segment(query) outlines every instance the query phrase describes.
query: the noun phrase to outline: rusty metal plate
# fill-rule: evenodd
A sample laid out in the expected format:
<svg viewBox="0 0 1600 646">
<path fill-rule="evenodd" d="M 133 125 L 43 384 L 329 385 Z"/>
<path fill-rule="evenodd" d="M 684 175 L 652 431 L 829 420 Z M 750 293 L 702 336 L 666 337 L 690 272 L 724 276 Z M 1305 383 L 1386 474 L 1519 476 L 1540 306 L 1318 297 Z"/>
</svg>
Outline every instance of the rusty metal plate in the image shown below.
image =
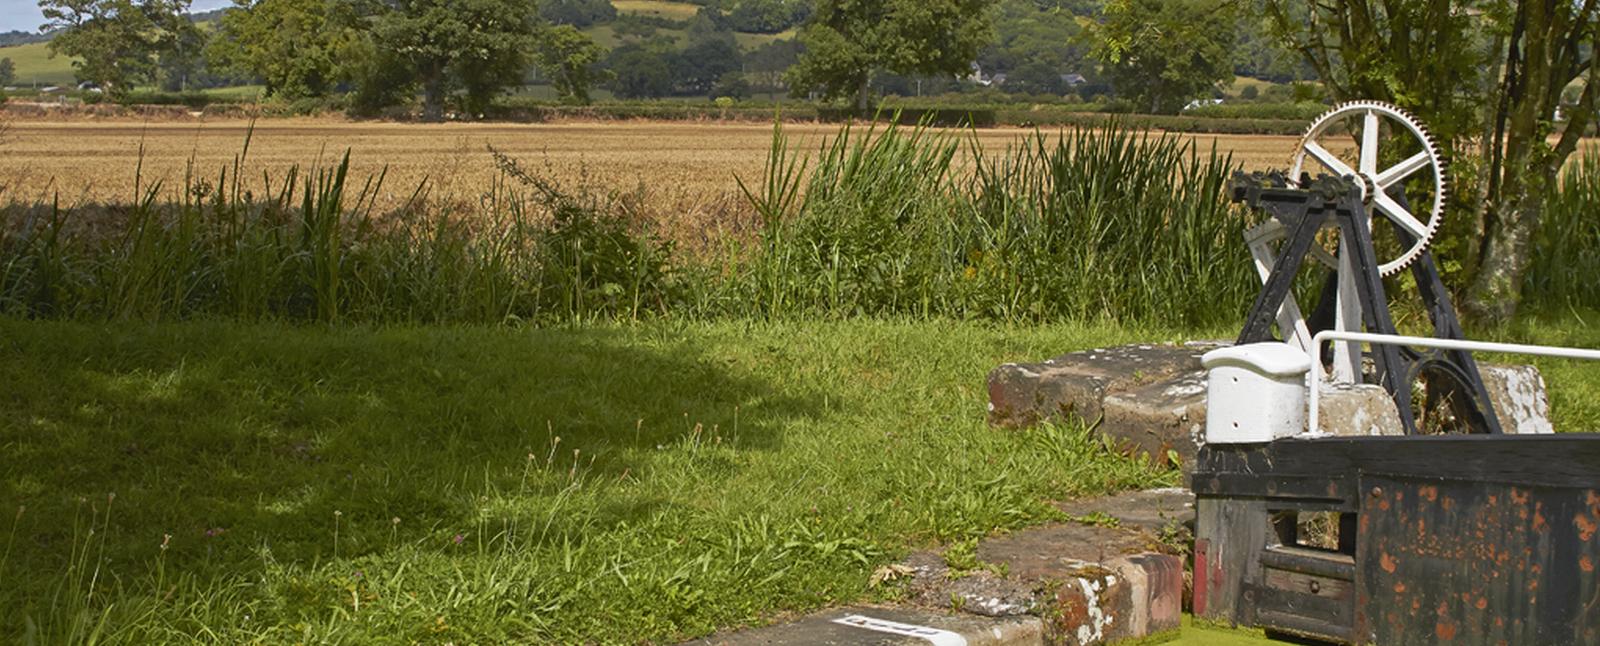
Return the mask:
<svg viewBox="0 0 1600 646">
<path fill-rule="evenodd" d="M 1600 580 L 1594 569 L 1600 561 L 1600 541 L 1595 534 L 1600 518 L 1600 490 L 1586 487 L 1532 486 L 1454 479 L 1363 475 L 1360 479 L 1361 511 L 1358 523 L 1356 635 L 1377 644 L 1600 644 Z"/>
</svg>

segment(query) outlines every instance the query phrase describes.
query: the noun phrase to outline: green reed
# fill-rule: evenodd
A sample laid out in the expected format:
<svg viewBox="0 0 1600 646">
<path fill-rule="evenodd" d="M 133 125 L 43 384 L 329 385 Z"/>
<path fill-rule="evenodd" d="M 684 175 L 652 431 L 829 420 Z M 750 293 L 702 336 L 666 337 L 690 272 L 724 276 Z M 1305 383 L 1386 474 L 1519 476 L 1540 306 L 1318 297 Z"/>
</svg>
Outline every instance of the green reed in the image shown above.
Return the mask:
<svg viewBox="0 0 1600 646">
<path fill-rule="evenodd" d="M 908 316 L 1012 321 L 1097 320 L 1203 326 L 1237 318 L 1258 288 L 1241 235 L 1253 216 L 1226 202 L 1226 183 L 1235 167 L 1230 157 L 1178 137 L 1117 127 L 1034 133 L 1003 150 L 983 150 L 970 133 L 921 127 L 849 125 L 812 152 L 795 149 L 777 126 L 763 178 L 738 183 L 759 227 L 748 236 L 707 232 L 702 238 L 727 237 L 710 253 L 684 254 L 657 232 L 637 197 L 547 179 L 492 149 L 500 174 L 471 201 L 436 199 L 425 181 L 397 207 L 377 208 L 383 173 L 358 181 L 350 178 L 348 153 L 335 165 L 245 180 L 248 143 L 230 166 L 204 178 L 191 166 L 180 187 L 144 186 L 133 203 L 117 205 L 16 204 L 0 206 L 0 314 L 23 317 L 152 320 L 214 317 L 332 322 L 549 322 L 587 319 Z M 1600 199 L 1600 162 L 1592 155 L 1574 165 L 1551 202 L 1528 290 L 1534 300 L 1597 302 L 1600 235 L 1585 208 Z"/>
</svg>

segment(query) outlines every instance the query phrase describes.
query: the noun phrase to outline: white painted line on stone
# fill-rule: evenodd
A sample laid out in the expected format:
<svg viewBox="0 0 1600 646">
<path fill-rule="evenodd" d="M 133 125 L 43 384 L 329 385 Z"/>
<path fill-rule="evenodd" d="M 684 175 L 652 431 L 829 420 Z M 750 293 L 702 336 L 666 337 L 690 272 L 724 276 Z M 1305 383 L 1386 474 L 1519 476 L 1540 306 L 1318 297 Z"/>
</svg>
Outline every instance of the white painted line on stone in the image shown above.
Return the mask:
<svg viewBox="0 0 1600 646">
<path fill-rule="evenodd" d="M 879 632 L 914 637 L 923 639 L 937 646 L 967 646 L 967 640 L 959 634 L 933 628 L 878 619 L 861 615 L 852 615 L 832 620 L 834 623 Z"/>
</svg>

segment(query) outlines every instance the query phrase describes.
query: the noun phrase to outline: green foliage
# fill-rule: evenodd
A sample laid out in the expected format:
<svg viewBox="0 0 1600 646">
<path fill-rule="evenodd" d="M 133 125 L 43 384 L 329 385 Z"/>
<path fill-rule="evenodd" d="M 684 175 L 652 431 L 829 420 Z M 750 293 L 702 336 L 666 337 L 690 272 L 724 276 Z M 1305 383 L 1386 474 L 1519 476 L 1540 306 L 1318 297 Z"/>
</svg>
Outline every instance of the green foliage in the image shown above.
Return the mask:
<svg viewBox="0 0 1600 646">
<path fill-rule="evenodd" d="M 1600 201 L 1600 149 L 1591 147 L 1565 169 L 1561 177 L 1560 189 L 1551 193 L 1545 201 L 1544 221 L 1539 235 L 1535 240 L 1523 293 L 1530 305 L 1538 310 L 1557 311 L 1571 307 L 1600 310 L 1600 242 L 1600 218 L 1594 217 Z"/>
<path fill-rule="evenodd" d="M 16 76 L 16 70 L 14 62 L 8 57 L 0 58 L 0 86 L 9 85 L 15 82 Z"/>
<path fill-rule="evenodd" d="M 0 560 L 0 641 L 62 643 L 98 630 L 101 643 L 384 643 L 398 639 L 431 643 L 673 643 L 784 612 L 867 599 L 871 571 L 931 541 L 959 541 L 1052 518 L 1050 500 L 1129 488 L 1174 485 L 1180 476 L 1113 453 L 1079 427 L 1049 427 L 999 434 L 988 428 L 972 387 L 974 376 L 1004 361 L 1140 339 L 1140 331 L 1080 327 L 1010 328 L 958 323 L 729 323 L 522 327 L 299 326 L 205 322 L 153 325 L 47 323 L 0 319 L 1 441 L 15 459 L 0 487 L 7 508 L 0 535 L 8 546 Z"/>
<path fill-rule="evenodd" d="M 623 201 L 583 189 L 575 191 L 527 174 L 503 158 L 506 177 L 524 188 L 501 182 L 486 198 L 488 211 L 470 216 L 443 211 L 427 216 L 408 206 L 381 218 L 370 207 L 383 177 L 369 178 L 347 190 L 346 163 L 304 174 L 294 168 L 264 196 L 254 197 L 239 178 L 244 156 L 213 178 L 189 177 L 176 204 L 158 202 L 162 187 L 149 187 L 125 213 L 106 218 L 95 206 L 70 211 L 51 204 L 0 208 L 0 313 L 25 317 L 75 317 L 154 320 L 207 316 L 308 320 L 500 322 L 509 318 L 549 321 L 596 317 L 637 318 L 674 306 L 676 289 L 669 271 L 672 248 L 638 226 Z M 97 220 L 113 228 L 96 228 L 87 220 Z"/>
<path fill-rule="evenodd" d="M 40 0 L 40 9 L 47 22 L 44 30 L 60 30 L 48 45 L 52 53 L 73 57 L 77 75 L 80 80 L 94 83 L 115 94 L 127 91 L 137 83 L 153 80 L 156 74 L 158 56 L 174 47 L 177 42 L 193 38 L 194 26 L 185 15 L 190 0 Z"/>
<path fill-rule="evenodd" d="M 723 20 L 731 30 L 749 33 L 776 34 L 803 23 L 812 13 L 812 3 L 808 0 L 738 0 L 729 11 Z"/>
<path fill-rule="evenodd" d="M 1232 51 L 1236 34 L 1236 3 L 1229 0 L 1111 0 L 1105 5 L 1103 22 L 1087 22 L 1095 44 L 1092 55 L 1103 64 L 1120 97 L 1131 100 L 1138 110 L 1158 114 L 1175 114 L 1193 99 L 1210 96 L 1233 78 Z"/>
<path fill-rule="evenodd" d="M 828 99 L 855 96 L 858 110 L 867 108 L 867 85 L 873 73 L 880 70 L 905 75 L 965 75 L 981 47 L 993 39 L 992 9 L 996 0 L 885 0 L 881 2 L 854 2 L 847 0 L 820 0 L 812 17 L 798 37 L 805 49 L 798 62 L 786 75 L 792 94 L 799 97 L 816 90 Z"/>
<path fill-rule="evenodd" d="M 722 75 L 710 90 L 709 95 L 719 102 L 723 99 L 740 100 L 749 98 L 751 94 L 751 86 L 744 73 L 736 70 L 730 70 Z M 723 106 L 719 103 L 719 107 L 728 107 Z"/>
<path fill-rule="evenodd" d="M 1229 103 L 1201 106 L 1185 111 L 1185 115 L 1225 119 L 1247 119 L 1292 120 L 1303 122 L 1308 122 L 1326 112 L 1330 109 L 1328 105 L 1315 101 L 1293 103 Z"/>
<path fill-rule="evenodd" d="M 538 16 L 545 21 L 558 25 L 569 25 L 580 28 L 615 20 L 618 16 L 616 9 L 609 0 L 538 0 Z"/>
<path fill-rule="evenodd" d="M 1099 11 L 1098 3 L 1082 2 L 1056 2 L 1032 0 L 1000 0 L 995 21 L 996 38 L 979 52 L 977 62 L 985 73 L 1007 73 L 1015 80 L 1024 67 L 1046 68 L 1058 78 L 1054 83 L 1059 83 L 1059 75 L 1070 73 L 1093 73 L 1092 65 L 1084 65 L 1086 47 L 1082 41 L 1079 16 L 1091 16 Z M 1035 78 L 1029 82 L 1036 83 L 1041 79 Z"/>
<path fill-rule="evenodd" d="M 771 313 L 837 316 L 908 314 L 1011 320 L 1092 319 L 1209 323 L 1237 314 L 1219 303 L 1247 303 L 1257 287 L 1249 275 L 1249 259 L 1236 238 L 1244 228 L 1242 214 L 1228 207 L 1224 193 L 1232 162 L 1171 137 L 1140 134 L 1113 126 L 1109 130 L 1078 130 L 1052 138 L 1039 132 L 1007 152 L 987 157 L 974 148 L 975 175 L 969 179 L 953 173 L 961 140 L 932 130 L 891 127 L 882 132 L 844 133 L 823 148 L 802 191 L 796 185 L 786 198 L 764 197 L 759 204 L 792 203 L 790 218 L 767 217 L 766 250 L 754 268 L 755 301 Z"/>
<path fill-rule="evenodd" d="M 612 76 L 608 86 L 618 98 L 627 99 L 656 98 L 669 95 L 674 89 L 672 64 L 677 54 L 668 46 L 658 44 L 637 44 L 629 43 L 612 50 L 606 58 L 606 67 Z"/>
<path fill-rule="evenodd" d="M 728 74 L 741 71 L 741 54 L 731 35 L 724 32 L 704 36 L 693 40 L 675 60 L 675 80 L 684 93 L 702 96 L 710 94 L 718 82 Z"/>
<path fill-rule="evenodd" d="M 1432 0 L 1337 0 L 1320 4 L 1295 0 L 1264 0 L 1261 6 L 1281 44 L 1301 54 L 1336 100 L 1379 100 L 1395 103 L 1420 117 L 1448 148 L 1480 124 L 1479 109 L 1483 104 L 1484 72 L 1489 68 L 1483 38 L 1488 28 L 1509 28 L 1509 22 L 1493 27 L 1498 12 L 1482 10 L 1489 4 L 1472 1 L 1441 2 Z"/>
<path fill-rule="evenodd" d="M 530 4 L 519 0 L 405 0 L 392 9 L 379 14 L 370 36 L 380 60 L 400 62 L 422 88 L 425 120 L 442 120 L 447 99 L 458 89 L 465 90 L 461 106 L 470 114 L 484 113 L 493 97 L 508 87 L 520 84 L 535 42 L 536 29 Z M 558 35 L 541 39 L 564 45 L 570 42 L 559 36 L 571 27 L 557 27 Z M 547 55 L 541 46 L 539 55 Z"/>
<path fill-rule="evenodd" d="M 353 54 L 360 51 L 356 43 L 358 36 L 344 26 L 354 18 L 341 13 L 340 5 L 324 0 L 256 0 L 249 4 L 224 13 L 220 19 L 216 37 L 211 40 L 206 51 L 207 60 L 213 65 L 236 74 L 260 79 L 269 95 L 291 100 L 323 96 L 332 91 Z"/>
<path fill-rule="evenodd" d="M 538 31 L 535 59 L 542 73 L 549 78 L 563 99 L 582 104 L 590 103 L 590 91 L 595 82 L 605 80 L 608 73 L 598 66 L 606 51 L 583 33 L 570 25 L 558 25 Z"/>
<path fill-rule="evenodd" d="M 787 91 L 783 76 L 789 68 L 797 63 L 803 47 L 795 39 L 780 39 L 763 44 L 745 55 L 746 69 L 757 88 L 763 91 Z"/>
</svg>

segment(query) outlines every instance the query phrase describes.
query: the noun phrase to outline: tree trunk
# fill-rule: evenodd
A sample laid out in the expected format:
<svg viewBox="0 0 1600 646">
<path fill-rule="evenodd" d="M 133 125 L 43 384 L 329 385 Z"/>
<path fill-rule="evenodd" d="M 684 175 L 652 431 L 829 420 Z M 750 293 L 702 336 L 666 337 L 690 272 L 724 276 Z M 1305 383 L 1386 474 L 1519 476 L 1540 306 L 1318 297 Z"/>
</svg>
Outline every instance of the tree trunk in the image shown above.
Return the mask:
<svg viewBox="0 0 1600 646">
<path fill-rule="evenodd" d="M 865 118 L 869 116 L 868 112 L 870 108 L 870 73 L 863 75 L 859 84 L 857 94 L 856 107 L 861 117 Z"/>
<path fill-rule="evenodd" d="M 1532 240 L 1543 214 L 1544 194 L 1550 184 L 1540 171 L 1536 171 L 1523 181 L 1519 181 L 1514 189 L 1518 194 L 1513 196 L 1510 190 L 1502 194 L 1505 206 L 1499 214 L 1498 225 L 1492 228 L 1465 306 L 1471 319 L 1489 323 L 1503 323 L 1512 319 L 1518 310 L 1525 276 L 1532 257 Z"/>
<path fill-rule="evenodd" d="M 437 72 L 428 76 L 424 83 L 424 95 L 423 120 L 427 122 L 438 122 L 443 121 L 444 101 L 444 80 L 442 72 Z"/>
</svg>

